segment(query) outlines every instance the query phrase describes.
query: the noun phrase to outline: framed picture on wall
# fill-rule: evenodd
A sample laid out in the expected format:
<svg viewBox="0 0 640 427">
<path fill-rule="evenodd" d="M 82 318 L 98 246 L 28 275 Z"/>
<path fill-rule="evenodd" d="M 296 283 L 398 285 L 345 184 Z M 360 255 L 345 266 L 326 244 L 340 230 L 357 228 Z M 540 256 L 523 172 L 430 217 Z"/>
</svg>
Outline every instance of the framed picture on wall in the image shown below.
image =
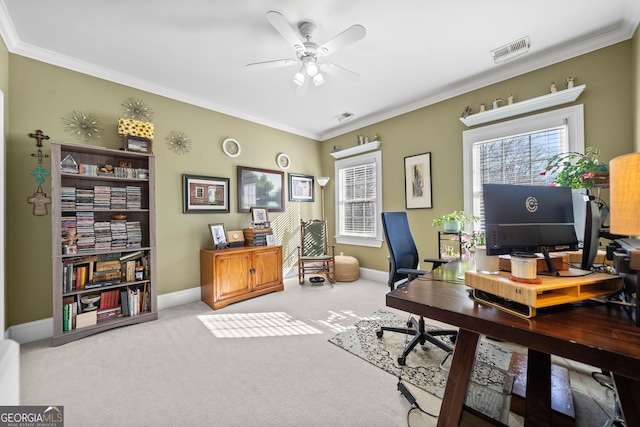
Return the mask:
<svg viewBox="0 0 640 427">
<path fill-rule="evenodd" d="M 405 201 L 406 209 L 417 209 L 432 208 L 431 161 L 431 152 L 404 157 L 405 183 Z"/>
<path fill-rule="evenodd" d="M 314 202 L 314 177 L 312 176 L 290 173 L 288 174 L 289 180 L 289 201 L 308 202 Z"/>
<path fill-rule="evenodd" d="M 238 212 L 248 213 L 251 207 L 263 207 L 267 209 L 271 212 L 284 212 L 284 172 L 281 171 L 269 170 L 238 166 L 237 169 L 237 178 Z"/>
<path fill-rule="evenodd" d="M 229 213 L 229 179 L 213 177 L 183 174 L 183 213 Z"/>
</svg>

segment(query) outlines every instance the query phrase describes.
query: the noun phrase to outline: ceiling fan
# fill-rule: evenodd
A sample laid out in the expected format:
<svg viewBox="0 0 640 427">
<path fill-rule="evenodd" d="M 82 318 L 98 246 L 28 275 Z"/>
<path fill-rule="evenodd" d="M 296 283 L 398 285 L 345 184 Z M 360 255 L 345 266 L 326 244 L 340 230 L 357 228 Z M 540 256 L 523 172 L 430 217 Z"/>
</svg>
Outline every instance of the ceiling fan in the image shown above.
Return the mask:
<svg viewBox="0 0 640 427">
<path fill-rule="evenodd" d="M 282 59 L 248 64 L 246 68 L 255 69 L 264 69 L 301 64 L 299 71 L 294 75 L 293 80 L 296 85 L 296 95 L 304 95 L 307 91 L 311 80 L 316 87 L 325 82 L 323 73 L 341 76 L 354 81 L 360 78 L 359 74 L 334 64 L 320 59 L 365 37 L 366 29 L 361 25 L 353 25 L 320 46 L 312 41 L 316 31 L 316 25 L 310 22 L 301 22 L 298 26 L 299 34 L 294 31 L 281 13 L 274 11 L 270 11 L 266 13 L 267 19 L 286 41 L 296 51 L 296 58 Z"/>
</svg>

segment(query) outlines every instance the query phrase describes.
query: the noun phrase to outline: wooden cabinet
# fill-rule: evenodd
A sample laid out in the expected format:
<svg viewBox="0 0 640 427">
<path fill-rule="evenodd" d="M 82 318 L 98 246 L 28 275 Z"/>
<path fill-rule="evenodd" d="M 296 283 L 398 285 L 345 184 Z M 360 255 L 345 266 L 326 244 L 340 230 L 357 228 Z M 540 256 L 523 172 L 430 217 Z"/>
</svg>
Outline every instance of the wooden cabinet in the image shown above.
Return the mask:
<svg viewBox="0 0 640 427">
<path fill-rule="evenodd" d="M 214 309 L 222 308 L 229 304 L 275 291 L 280 291 L 284 290 L 282 272 L 282 246 L 270 246 L 254 247 L 246 247 L 212 250 L 201 250 L 200 257 L 201 279 L 201 299 Z"/>
<path fill-rule="evenodd" d="M 155 215 L 155 157 L 151 154 L 109 149 L 90 145 L 53 142 L 51 147 L 52 249 L 53 277 L 53 345 L 63 344 L 113 328 L 157 319 L 157 291 Z M 79 237 L 72 240 L 68 239 L 70 229 Z"/>
</svg>

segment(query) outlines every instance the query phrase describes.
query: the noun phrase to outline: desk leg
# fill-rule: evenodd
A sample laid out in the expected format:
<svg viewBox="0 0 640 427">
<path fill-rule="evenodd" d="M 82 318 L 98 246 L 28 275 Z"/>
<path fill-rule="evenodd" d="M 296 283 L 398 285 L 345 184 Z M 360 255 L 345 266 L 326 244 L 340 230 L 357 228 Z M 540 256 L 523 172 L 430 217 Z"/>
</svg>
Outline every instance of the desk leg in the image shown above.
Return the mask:
<svg viewBox="0 0 640 427">
<path fill-rule="evenodd" d="M 636 427 L 640 426 L 640 382 L 618 375 L 612 374 L 615 387 L 620 404 L 627 427 Z"/>
<path fill-rule="evenodd" d="M 466 330 L 460 329 L 457 336 L 455 348 L 443 398 L 437 425 L 439 427 L 455 427 L 459 426 L 461 416 L 463 407 L 466 397 L 468 383 L 472 372 L 480 336 L 476 333 Z"/>
<path fill-rule="evenodd" d="M 525 412 L 525 427 L 551 426 L 551 355 L 528 349 L 528 356 L 527 381 L 526 389 Z"/>
</svg>

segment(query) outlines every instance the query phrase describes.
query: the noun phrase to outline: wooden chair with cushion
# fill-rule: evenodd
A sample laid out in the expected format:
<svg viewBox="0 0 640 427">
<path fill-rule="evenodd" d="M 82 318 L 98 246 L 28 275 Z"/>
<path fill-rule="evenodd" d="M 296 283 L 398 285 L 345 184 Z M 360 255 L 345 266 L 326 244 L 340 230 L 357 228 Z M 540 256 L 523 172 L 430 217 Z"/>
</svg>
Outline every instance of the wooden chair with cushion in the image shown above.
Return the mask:
<svg viewBox="0 0 640 427">
<path fill-rule="evenodd" d="M 328 244 L 327 229 L 326 220 L 310 220 L 306 221 L 301 221 L 300 230 L 301 241 L 298 247 L 298 270 L 299 284 L 302 285 L 305 279 L 305 275 L 314 274 L 323 274 L 330 283 L 335 283 L 335 247 Z"/>
</svg>

